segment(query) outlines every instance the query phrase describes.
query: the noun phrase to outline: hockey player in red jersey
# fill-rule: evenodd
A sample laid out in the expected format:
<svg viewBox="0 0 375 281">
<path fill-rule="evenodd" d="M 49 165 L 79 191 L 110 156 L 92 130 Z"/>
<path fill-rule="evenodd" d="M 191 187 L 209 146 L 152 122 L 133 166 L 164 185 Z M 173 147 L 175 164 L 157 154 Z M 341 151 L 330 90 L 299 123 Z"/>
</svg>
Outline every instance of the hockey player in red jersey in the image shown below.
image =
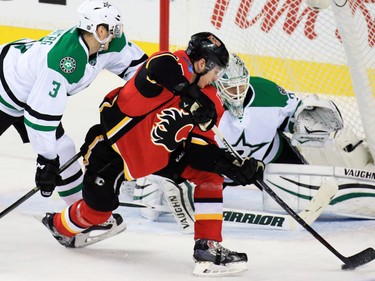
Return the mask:
<svg viewBox="0 0 375 281">
<path fill-rule="evenodd" d="M 76 247 L 79 234 L 94 226 L 105 222 L 119 205 L 118 196 L 119 188 L 124 179 L 129 180 L 155 173 L 169 172 L 173 179 L 173 173 L 196 183 L 195 196 L 196 210 L 194 258 L 196 262 L 195 274 L 201 275 L 219 270 L 224 273 L 231 273 L 246 270 L 247 254 L 230 251 L 220 245 L 223 213 L 222 208 L 223 201 L 222 194 L 223 174 L 242 186 L 251 183 L 263 170 L 262 162 L 247 158 L 242 166 L 237 165 L 225 152 L 218 148 L 211 130 L 223 113 L 223 108 L 216 89 L 209 84 L 217 80 L 228 63 L 229 54 L 223 42 L 213 34 L 203 31 L 192 36 L 187 49 L 174 52 L 162 52 L 152 55 L 138 70 L 136 74 L 127 84 L 110 92 L 105 98 L 100 107 L 101 124 L 91 128 L 81 149 L 86 167 L 83 189 L 83 199 L 76 202 L 59 214 L 47 213 L 42 221 L 60 243 L 68 247 Z M 175 158 L 183 159 L 181 163 L 176 163 Z"/>
</svg>

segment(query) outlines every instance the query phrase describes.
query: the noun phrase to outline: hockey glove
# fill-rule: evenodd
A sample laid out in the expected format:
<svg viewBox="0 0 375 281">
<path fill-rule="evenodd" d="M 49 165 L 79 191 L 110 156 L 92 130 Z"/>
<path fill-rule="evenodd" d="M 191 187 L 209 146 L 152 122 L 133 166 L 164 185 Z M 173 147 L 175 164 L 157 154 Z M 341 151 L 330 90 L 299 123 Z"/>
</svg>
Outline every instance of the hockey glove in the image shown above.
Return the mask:
<svg viewBox="0 0 375 281">
<path fill-rule="evenodd" d="M 189 84 L 184 87 L 180 94 L 181 99 L 180 106 L 183 109 L 189 112 L 192 118 L 194 124 L 199 126 L 202 131 L 207 131 L 211 129 L 216 123 L 217 119 L 217 115 L 215 105 L 200 89 L 196 84 Z"/>
<path fill-rule="evenodd" d="M 250 184 L 254 183 L 258 179 L 263 178 L 263 172 L 265 167 L 263 162 L 255 159 L 255 158 L 245 158 L 241 166 L 236 159 L 233 163 L 225 157 L 221 157 L 216 163 L 214 168 L 216 173 L 221 174 L 227 177 L 232 180 L 235 184 L 244 186 Z"/>
<path fill-rule="evenodd" d="M 51 160 L 44 157 L 39 154 L 37 158 L 35 180 L 36 186 L 40 189 L 42 197 L 50 197 L 52 194 L 57 184 L 61 179 L 59 172 L 59 156 Z"/>
</svg>

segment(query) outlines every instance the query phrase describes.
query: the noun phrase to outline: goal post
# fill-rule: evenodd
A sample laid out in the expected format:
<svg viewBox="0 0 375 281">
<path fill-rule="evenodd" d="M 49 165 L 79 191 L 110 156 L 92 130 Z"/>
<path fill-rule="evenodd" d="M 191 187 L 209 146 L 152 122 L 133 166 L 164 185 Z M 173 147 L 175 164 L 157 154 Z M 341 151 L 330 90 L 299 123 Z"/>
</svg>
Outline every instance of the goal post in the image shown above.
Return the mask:
<svg viewBox="0 0 375 281">
<path fill-rule="evenodd" d="M 345 0 L 334 0 L 332 7 L 345 51 L 353 85 L 353 90 L 355 94 L 363 127 L 364 133 L 371 155 L 375 156 L 375 120 L 374 115 L 375 111 L 374 82 L 375 77 L 374 70 L 375 66 L 374 61 L 375 33 L 374 19 L 370 12 L 375 13 L 375 5 L 369 9 L 364 5 L 364 1 L 354 1 L 351 3 Z M 357 11 L 362 11 L 364 17 L 362 19 L 355 15 Z"/>
<path fill-rule="evenodd" d="M 169 30 L 170 4 L 170 0 L 159 0 L 160 10 L 159 14 L 160 16 L 159 38 L 159 50 L 162 51 L 168 51 L 169 49 Z"/>
<path fill-rule="evenodd" d="M 374 103 L 375 77 L 375 19 L 375 1 L 361 0 L 330 0 L 330 5 L 323 9 L 315 9 L 309 6 L 305 0 L 179 0 L 170 2 L 169 31 L 169 51 L 185 48 L 190 36 L 196 32 L 209 31 L 215 34 L 224 41 L 230 52 L 236 52 L 246 63 L 252 76 L 260 76 L 272 80 L 301 97 L 307 94 L 318 94 L 334 100 L 342 112 L 345 126 L 350 127 L 359 138 L 364 139 L 372 155 L 375 156 L 375 107 Z M 309 0 L 312 2 L 320 0 Z"/>
</svg>

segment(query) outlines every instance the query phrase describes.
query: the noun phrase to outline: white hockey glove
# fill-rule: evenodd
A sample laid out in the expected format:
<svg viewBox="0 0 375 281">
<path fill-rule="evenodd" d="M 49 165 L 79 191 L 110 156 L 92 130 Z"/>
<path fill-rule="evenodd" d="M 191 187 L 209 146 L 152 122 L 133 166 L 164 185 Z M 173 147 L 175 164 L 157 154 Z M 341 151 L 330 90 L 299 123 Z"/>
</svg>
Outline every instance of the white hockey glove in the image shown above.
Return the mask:
<svg viewBox="0 0 375 281">
<path fill-rule="evenodd" d="M 296 111 L 295 116 L 295 120 L 294 133 L 292 137 L 292 145 L 310 146 L 319 147 L 323 146 L 330 134 L 343 128 L 343 119 L 336 105 L 332 101 L 325 99 L 319 99 L 317 95 L 311 95 L 304 99 Z"/>
</svg>

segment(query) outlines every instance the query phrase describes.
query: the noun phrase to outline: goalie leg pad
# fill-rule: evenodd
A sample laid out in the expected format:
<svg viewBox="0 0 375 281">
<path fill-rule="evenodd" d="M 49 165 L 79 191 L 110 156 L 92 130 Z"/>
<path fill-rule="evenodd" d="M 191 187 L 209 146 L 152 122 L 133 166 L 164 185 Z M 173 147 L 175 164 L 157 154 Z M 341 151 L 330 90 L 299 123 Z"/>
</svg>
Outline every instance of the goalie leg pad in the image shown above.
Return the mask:
<svg viewBox="0 0 375 281">
<path fill-rule="evenodd" d="M 171 180 L 165 178 L 159 177 L 161 179 L 164 196 L 180 229 L 181 233 L 189 234 L 194 232 L 194 224 L 195 224 L 193 203 L 189 199 L 192 195 L 191 186 L 183 184 L 179 185 L 175 183 Z"/>
<path fill-rule="evenodd" d="M 140 178 L 136 180 L 136 184 L 134 188 L 133 201 L 136 203 L 141 203 L 146 204 L 151 206 L 160 205 L 162 204 L 162 197 L 163 197 L 161 184 L 160 184 L 157 176 L 150 175 L 146 177 Z M 144 208 L 139 210 L 140 215 L 145 218 L 152 221 L 157 221 L 161 213 L 160 211 Z"/>
<path fill-rule="evenodd" d="M 298 211 L 306 207 L 310 199 L 316 198 L 319 202 L 323 200 L 325 196 L 328 204 L 324 211 L 329 213 L 357 218 L 375 219 L 375 210 L 367 206 L 373 206 L 375 201 L 375 172 L 373 171 L 356 169 L 344 167 L 317 166 L 309 165 L 296 165 L 268 164 L 264 175 L 266 180 L 274 191 L 293 209 Z M 264 208 L 267 210 L 280 210 L 280 206 L 268 197 L 264 196 Z M 318 195 L 324 185 L 332 188 L 325 189 L 330 193 L 330 190 L 334 191 L 332 182 L 339 187 L 338 191 L 329 196 L 324 191 L 323 198 L 319 199 Z"/>
</svg>

